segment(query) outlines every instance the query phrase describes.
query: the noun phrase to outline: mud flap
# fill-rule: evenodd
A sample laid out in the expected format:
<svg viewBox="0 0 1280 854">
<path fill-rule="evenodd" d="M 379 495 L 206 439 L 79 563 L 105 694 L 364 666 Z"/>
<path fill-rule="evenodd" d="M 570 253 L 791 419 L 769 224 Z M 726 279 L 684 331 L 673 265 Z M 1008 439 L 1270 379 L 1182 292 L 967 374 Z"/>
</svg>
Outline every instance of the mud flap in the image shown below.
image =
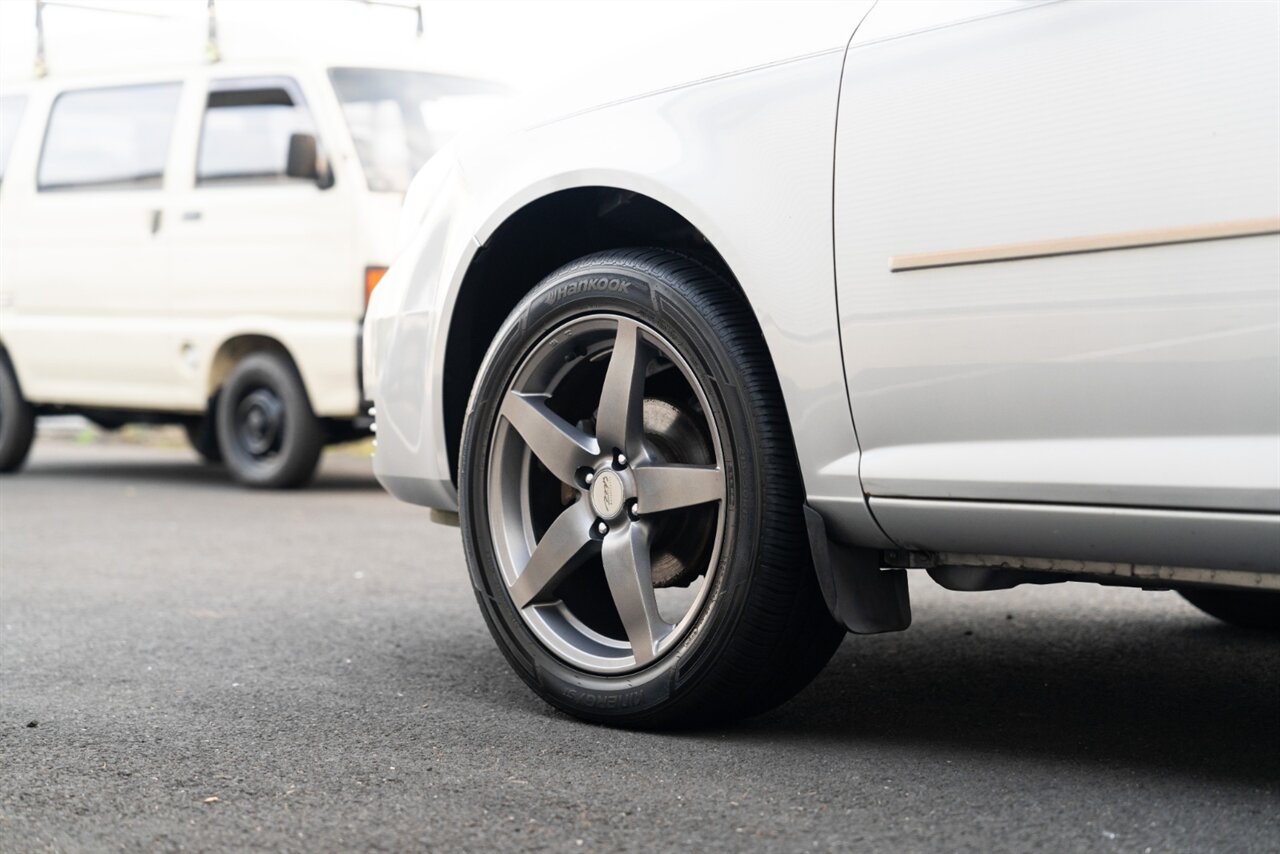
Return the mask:
<svg viewBox="0 0 1280 854">
<path fill-rule="evenodd" d="M 825 522 L 817 511 L 805 504 L 804 512 L 816 574 L 830 614 L 849 631 L 858 634 L 869 634 L 905 630 L 911 623 L 911 614 L 906 572 L 900 569 L 881 570 L 879 551 L 844 545 L 833 541 L 827 536 Z"/>
</svg>

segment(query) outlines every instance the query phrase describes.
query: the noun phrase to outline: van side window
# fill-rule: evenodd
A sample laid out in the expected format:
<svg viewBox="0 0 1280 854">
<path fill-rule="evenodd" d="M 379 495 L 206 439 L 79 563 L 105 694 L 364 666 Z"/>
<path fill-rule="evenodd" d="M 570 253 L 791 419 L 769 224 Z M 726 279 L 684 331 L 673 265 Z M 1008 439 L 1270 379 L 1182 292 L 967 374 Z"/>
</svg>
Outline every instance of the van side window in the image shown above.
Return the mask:
<svg viewBox="0 0 1280 854">
<path fill-rule="evenodd" d="M 181 89 L 181 83 L 162 83 L 70 91 L 60 94 L 53 104 L 38 168 L 38 189 L 42 191 L 80 189 L 153 189 L 161 187 Z"/>
<path fill-rule="evenodd" d="M 26 104 L 26 96 L 16 95 L 0 96 L 0 183 L 2 183 L 16 138 L 19 124 Z"/>
<path fill-rule="evenodd" d="M 315 134 L 315 125 L 296 84 L 290 80 L 278 78 L 263 78 L 255 80 L 218 81 L 211 85 L 202 127 L 196 174 L 197 184 L 252 183 L 284 183 L 296 180 L 285 176 L 291 136 L 296 133 Z"/>
</svg>

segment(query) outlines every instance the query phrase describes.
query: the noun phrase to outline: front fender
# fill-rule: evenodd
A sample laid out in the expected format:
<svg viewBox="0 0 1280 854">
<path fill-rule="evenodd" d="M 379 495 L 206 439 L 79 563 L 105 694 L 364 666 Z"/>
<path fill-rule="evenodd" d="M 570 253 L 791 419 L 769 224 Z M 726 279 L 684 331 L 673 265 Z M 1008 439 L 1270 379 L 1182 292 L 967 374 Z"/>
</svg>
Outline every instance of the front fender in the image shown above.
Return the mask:
<svg viewBox="0 0 1280 854">
<path fill-rule="evenodd" d="M 891 546 L 869 515 L 857 475 L 858 446 L 845 386 L 837 321 L 832 241 L 832 170 L 837 100 L 844 45 L 812 55 L 626 101 L 525 130 L 505 139 L 458 148 L 458 163 L 409 246 L 378 290 L 395 276 L 394 299 L 372 305 L 366 336 L 376 343 L 379 444 L 374 466 L 381 478 L 406 475 L 431 480 L 434 486 L 420 491 L 431 507 L 455 508 L 444 441 L 442 375 L 449 323 L 474 254 L 512 214 L 549 193 L 580 187 L 609 187 L 643 194 L 675 210 L 702 232 L 733 271 L 756 315 L 778 371 L 810 503 L 822 512 L 836 538 L 867 545 Z M 413 391 L 398 388 L 392 374 L 419 377 Z M 384 418 L 397 422 L 384 430 Z"/>
</svg>

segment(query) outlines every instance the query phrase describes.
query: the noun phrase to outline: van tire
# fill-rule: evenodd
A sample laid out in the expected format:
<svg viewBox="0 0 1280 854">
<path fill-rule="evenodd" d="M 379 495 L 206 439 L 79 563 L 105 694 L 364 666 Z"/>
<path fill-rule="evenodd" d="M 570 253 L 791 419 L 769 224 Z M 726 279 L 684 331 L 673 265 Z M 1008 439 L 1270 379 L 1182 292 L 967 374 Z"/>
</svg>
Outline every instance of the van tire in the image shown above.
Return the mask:
<svg viewBox="0 0 1280 854">
<path fill-rule="evenodd" d="M 29 453 L 35 435 L 35 408 L 23 398 L 16 374 L 6 354 L 0 350 L 0 473 L 16 472 L 24 463 Z"/>
<path fill-rule="evenodd" d="M 215 416 L 212 407 L 210 413 L 198 419 L 186 421 L 183 425 L 185 433 L 191 446 L 206 464 L 214 465 L 222 463 L 222 455 L 218 442 Z"/>
<path fill-rule="evenodd" d="M 323 447 L 322 428 L 313 412 L 301 379 L 294 365 L 285 357 L 274 353 L 261 352 L 247 355 L 235 366 L 220 392 L 216 413 L 217 439 L 222 458 L 235 480 L 249 487 L 282 489 L 302 486 L 313 476 Z"/>
</svg>

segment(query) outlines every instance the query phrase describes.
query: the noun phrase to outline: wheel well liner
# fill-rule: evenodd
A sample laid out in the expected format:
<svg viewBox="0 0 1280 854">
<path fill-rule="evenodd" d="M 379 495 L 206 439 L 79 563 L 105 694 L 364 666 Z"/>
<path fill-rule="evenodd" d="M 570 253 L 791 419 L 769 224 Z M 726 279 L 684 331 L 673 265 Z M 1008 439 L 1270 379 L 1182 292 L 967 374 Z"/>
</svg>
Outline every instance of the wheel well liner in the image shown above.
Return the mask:
<svg viewBox="0 0 1280 854">
<path fill-rule="evenodd" d="M 443 379 L 443 420 L 451 476 L 456 483 L 460 439 L 467 403 L 481 363 L 499 327 L 522 298 L 546 276 L 564 264 L 597 251 L 641 246 L 668 249 L 694 256 L 741 289 L 726 262 L 700 231 L 677 211 L 645 195 L 612 187 L 594 186 L 559 191 L 530 202 L 506 219 L 479 250 L 466 271 L 450 320 Z"/>
<path fill-rule="evenodd" d="M 275 338 L 261 334 L 242 334 L 231 337 L 220 344 L 212 359 L 206 389 L 206 396 L 212 398 L 224 384 L 237 363 L 247 355 L 258 352 L 272 352 L 284 358 L 297 371 L 297 364 L 285 345 Z"/>
</svg>

